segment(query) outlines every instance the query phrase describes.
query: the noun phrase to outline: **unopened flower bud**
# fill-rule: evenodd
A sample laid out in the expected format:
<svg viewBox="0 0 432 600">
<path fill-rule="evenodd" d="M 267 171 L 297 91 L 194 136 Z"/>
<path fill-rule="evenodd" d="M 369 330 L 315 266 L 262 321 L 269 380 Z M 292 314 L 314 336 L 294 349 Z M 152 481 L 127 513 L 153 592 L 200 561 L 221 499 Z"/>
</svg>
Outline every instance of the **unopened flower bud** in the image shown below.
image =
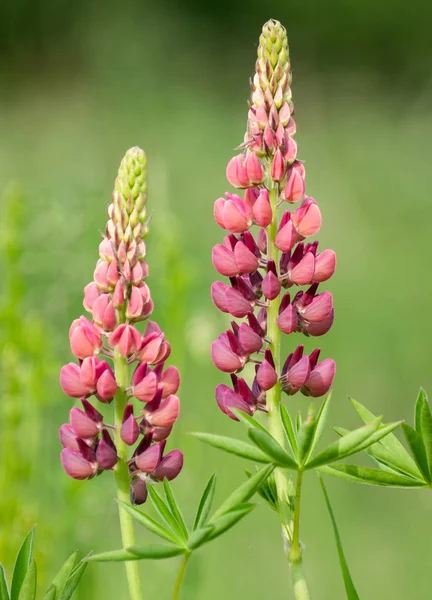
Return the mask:
<svg viewBox="0 0 432 600">
<path fill-rule="evenodd" d="M 266 391 L 272 388 L 277 383 L 278 377 L 276 372 L 274 362 L 271 352 L 268 348 L 265 352 L 265 358 L 258 368 L 257 373 L 257 380 L 261 388 Z"/>
<path fill-rule="evenodd" d="M 141 336 L 138 330 L 128 324 L 120 324 L 111 334 L 108 339 L 108 344 L 113 348 L 117 348 L 122 357 L 127 357 L 136 352 L 140 345 L 141 341 Z"/>
<path fill-rule="evenodd" d="M 78 319 L 74 320 L 70 328 L 69 334 L 71 349 L 74 355 L 79 359 L 83 359 L 99 352 L 102 346 L 102 337 L 100 333 L 93 324 L 89 320 L 82 316 Z"/>
<path fill-rule="evenodd" d="M 253 216 L 256 223 L 258 226 L 266 228 L 272 221 L 273 216 L 272 214 L 272 210 L 269 199 L 268 191 L 264 189 L 260 191 L 260 192 L 253 206 Z"/>
</svg>

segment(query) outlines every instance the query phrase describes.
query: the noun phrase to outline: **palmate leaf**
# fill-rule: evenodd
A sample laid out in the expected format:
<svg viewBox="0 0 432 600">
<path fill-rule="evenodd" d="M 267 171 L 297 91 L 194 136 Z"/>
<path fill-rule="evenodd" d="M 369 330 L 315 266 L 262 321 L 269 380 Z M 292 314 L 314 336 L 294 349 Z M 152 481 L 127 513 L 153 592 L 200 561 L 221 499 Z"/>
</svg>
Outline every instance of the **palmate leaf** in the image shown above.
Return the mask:
<svg viewBox="0 0 432 600">
<path fill-rule="evenodd" d="M 193 527 L 193 531 L 194 531 L 202 527 L 206 524 L 211 510 L 214 497 L 216 482 L 216 474 L 214 473 L 210 478 L 202 495 L 199 503 Z"/>
<path fill-rule="evenodd" d="M 377 431 L 382 419 L 381 417 L 377 417 L 368 424 L 360 428 L 350 432 L 350 433 L 329 445 L 326 449 L 306 464 L 306 469 L 312 469 L 344 458 L 358 451 L 359 448 L 365 448 L 364 443 Z"/>
<path fill-rule="evenodd" d="M 268 459 L 273 461 L 283 467 L 297 470 L 298 466 L 283 447 L 269 434 L 266 430 L 262 431 L 258 429 L 250 429 L 247 434 L 258 447 L 261 450 L 267 455 Z"/>
<path fill-rule="evenodd" d="M 147 488 L 149 496 L 156 510 L 160 516 L 165 522 L 176 536 L 186 545 L 187 537 L 184 533 L 182 528 L 178 523 L 176 519 L 172 514 L 169 507 L 161 497 L 152 485 L 148 485 Z"/>
<path fill-rule="evenodd" d="M 348 600 L 360 600 L 352 579 L 344 553 L 342 544 L 335 518 L 324 483 L 319 473 L 318 476 L 323 493 L 325 501 L 329 514 L 331 520 L 337 548 L 339 559 L 347 597 Z"/>
<path fill-rule="evenodd" d="M 231 410 L 239 419 L 244 424 L 248 427 L 259 429 L 263 431 L 267 431 L 263 425 L 259 423 L 257 419 L 238 409 L 231 409 Z"/>
<path fill-rule="evenodd" d="M 425 390 L 421 388 L 417 397 L 415 405 L 414 418 L 414 425 L 415 429 L 418 433 L 422 433 L 422 420 L 421 415 L 424 404 L 427 403 L 427 396 Z"/>
<path fill-rule="evenodd" d="M 119 504 L 138 522 L 151 532 L 158 536 L 179 546 L 184 546 L 182 540 L 159 523 L 151 518 L 141 511 L 123 502 L 119 501 Z"/>
<path fill-rule="evenodd" d="M 224 451 L 256 462 L 265 463 L 269 463 L 270 461 L 267 455 L 252 445 L 237 439 L 219 435 L 197 432 L 190 434 L 207 444 Z"/>
<path fill-rule="evenodd" d="M 298 461 L 298 448 L 297 435 L 289 413 L 283 404 L 280 405 L 281 417 L 282 421 L 286 435 L 289 447 L 296 461 Z"/>
<path fill-rule="evenodd" d="M 10 596 L 11 600 L 18 600 L 21 588 L 31 561 L 32 552 L 35 530 L 34 526 L 27 535 L 23 542 L 16 559 L 12 580 Z"/>
<path fill-rule="evenodd" d="M 166 478 L 163 481 L 164 490 L 166 499 L 171 512 L 173 516 L 176 520 L 179 526 L 182 530 L 185 537 L 188 538 L 188 530 L 185 523 L 180 510 L 176 501 L 169 482 Z"/>
<path fill-rule="evenodd" d="M 404 422 L 402 428 L 406 441 L 410 449 L 416 463 L 422 475 L 426 481 L 430 481 L 430 475 L 425 445 L 421 433 Z"/>
<path fill-rule="evenodd" d="M 318 442 L 321 436 L 326 423 L 331 395 L 329 393 L 322 404 L 317 416 L 315 418 L 313 402 L 310 406 L 306 420 L 301 424 L 298 435 L 298 458 L 301 465 L 303 465 L 307 462 Z"/>
<path fill-rule="evenodd" d="M 257 492 L 268 504 L 272 510 L 279 513 L 279 503 L 276 485 L 275 479 L 272 473 L 260 486 L 257 490 Z M 252 477 L 252 473 L 246 469 L 246 474 L 248 477 Z"/>
<path fill-rule="evenodd" d="M 87 561 L 92 562 L 123 562 L 150 559 L 154 559 L 157 560 L 169 558 L 187 553 L 187 548 L 174 545 L 150 544 L 144 547 L 140 547 L 134 546 L 129 548 L 110 551 L 98 554 L 94 554 L 87 558 Z"/>
<path fill-rule="evenodd" d="M 9 593 L 5 572 L 5 570 L 2 564 L 0 564 L 0 600 L 9 600 Z"/>
<path fill-rule="evenodd" d="M 360 467 L 355 465 L 343 464 L 339 464 L 331 466 L 320 466 L 317 470 L 322 473 L 346 480 L 371 485 L 404 488 L 416 488 L 425 487 L 426 484 L 422 481 L 413 479 L 408 477 L 387 471 L 365 467 Z"/>
<path fill-rule="evenodd" d="M 195 550 L 206 542 L 214 528 L 214 525 L 208 525 L 201 528 L 194 530 L 190 535 L 188 541 L 188 549 L 191 551 Z"/>
<path fill-rule="evenodd" d="M 425 392 L 422 389 L 423 401 L 420 410 L 420 420 L 421 432 L 427 458 L 429 469 L 429 481 L 431 481 L 432 471 L 432 416 L 430 408 Z"/>
</svg>

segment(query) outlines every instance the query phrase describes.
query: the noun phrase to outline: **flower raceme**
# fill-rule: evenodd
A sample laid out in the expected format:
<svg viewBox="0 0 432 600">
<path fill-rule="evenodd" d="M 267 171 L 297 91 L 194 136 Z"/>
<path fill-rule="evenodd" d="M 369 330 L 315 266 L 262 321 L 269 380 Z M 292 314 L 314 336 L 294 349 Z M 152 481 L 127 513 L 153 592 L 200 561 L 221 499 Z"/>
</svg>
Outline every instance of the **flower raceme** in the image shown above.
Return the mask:
<svg viewBox="0 0 432 600">
<path fill-rule="evenodd" d="M 83 316 L 73 321 L 69 333 L 71 351 L 78 360 L 61 367 L 60 382 L 63 391 L 70 397 L 80 399 L 82 408 L 71 408 L 69 423 L 61 426 L 59 434 L 62 446 L 61 459 L 64 470 L 74 479 L 89 479 L 107 470 L 114 470 L 119 460 L 126 461 L 130 477 L 131 497 L 135 503 L 143 503 L 147 496 L 147 483 L 176 478 L 183 467 L 183 454 L 178 449 L 164 454 L 166 443 L 180 410 L 180 403 L 176 394 L 180 384 L 179 371 L 173 366 L 164 367 L 170 353 L 170 347 L 158 325 L 148 319 L 153 310 L 153 303 L 147 282 L 148 269 L 144 239 L 148 231 L 146 200 L 146 157 L 140 148 L 131 148 L 122 160 L 108 212 L 109 218 L 104 236 L 99 246 L 99 257 L 92 281 L 84 289 L 84 308 L 91 314 L 91 320 Z M 124 406 L 122 420 L 109 425 L 89 400 L 93 397 L 101 403 L 109 404 L 120 394 Z M 123 372 L 136 363 L 130 382 L 124 380 Z M 143 334 L 136 328 L 136 324 L 144 320 L 148 322 Z M 137 445 L 129 459 L 126 453 L 126 447 Z M 111 359 L 115 368 L 108 363 Z M 134 398 L 139 404 L 134 406 Z"/>
<path fill-rule="evenodd" d="M 330 358 L 318 363 L 319 349 L 314 350 L 309 356 L 303 354 L 303 345 L 299 345 L 281 367 L 279 359 L 280 343 L 275 341 L 276 331 L 289 335 L 297 333 L 312 337 L 322 336 L 331 328 L 334 318 L 333 298 L 330 292 L 319 289 L 321 284 L 331 278 L 336 268 L 336 253 L 329 249 L 318 252 L 318 241 L 306 241 L 318 233 L 322 222 L 320 209 L 315 199 L 306 194 L 305 167 L 297 157 L 297 145 L 293 138 L 296 129 L 290 84 L 292 79 L 285 28 L 273 20 L 264 25 L 259 45 L 248 118 L 248 124 L 241 152 L 229 161 L 226 171 L 227 181 L 236 188 L 245 190 L 243 196 L 228 192 L 214 202 L 214 217 L 218 225 L 228 232 L 222 243 L 213 247 L 212 260 L 217 273 L 229 278 L 229 284 L 217 280 L 212 286 L 210 294 L 218 310 L 247 321 L 231 323 L 231 329 L 221 334 L 211 346 L 212 360 L 218 369 L 231 374 L 232 388 L 223 383 L 216 387 L 216 401 L 221 410 L 232 418 L 236 418 L 230 408 L 238 408 L 251 415 L 257 410 L 266 410 L 266 395 L 279 381 L 282 389 L 289 395 L 299 392 L 316 398 L 327 393 L 335 376 L 335 362 Z M 255 363 L 255 375 L 251 389 L 237 375 L 249 361 Z M 285 211 L 279 219 L 279 209 L 284 203 L 301 206 Z M 306 291 L 286 292 L 281 296 L 281 291 L 295 287 L 307 286 Z M 251 230 L 254 225 L 258 228 L 256 237 Z"/>
</svg>

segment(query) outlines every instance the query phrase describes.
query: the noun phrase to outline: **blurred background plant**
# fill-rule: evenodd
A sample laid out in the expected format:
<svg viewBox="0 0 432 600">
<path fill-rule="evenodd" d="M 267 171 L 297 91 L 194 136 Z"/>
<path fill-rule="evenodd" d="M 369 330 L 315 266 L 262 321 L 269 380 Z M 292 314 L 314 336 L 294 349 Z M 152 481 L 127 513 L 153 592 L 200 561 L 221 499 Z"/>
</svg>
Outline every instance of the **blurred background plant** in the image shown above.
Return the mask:
<svg viewBox="0 0 432 600">
<path fill-rule="evenodd" d="M 326 352 L 338 362 L 331 415 L 351 429 L 358 424 L 347 397 L 351 395 L 388 421 L 403 418 L 412 423 L 412 406 L 420 385 L 432 390 L 431 347 L 428 319 L 432 298 L 429 233 L 432 211 L 428 176 L 432 127 L 432 81 L 429 26 L 432 9 L 425 0 L 350 3 L 339 0 L 302 3 L 274 1 L 271 8 L 257 0 L 244 4 L 128 0 L 120 5 L 113 2 L 4 2 L 0 9 L 0 190 L 16 179 L 22 192 L 1 196 L 1 461 L 1 503 L 9 506 L 0 511 L 1 559 L 10 568 L 18 542 L 34 521 L 38 521 L 37 559 L 42 587 L 58 570 L 57 556 L 67 556 L 75 549 L 100 551 L 117 547 L 119 532 L 106 526 L 117 514 L 111 481 L 81 484 L 69 481 L 59 465 L 56 432 L 71 407 L 56 381 L 60 365 L 72 359 L 63 334 L 81 309 L 81 292 L 94 270 L 94 232 L 104 220 L 115 170 L 125 148 L 137 144 L 146 149 L 149 161 L 149 195 L 155 232 L 148 244 L 152 260 L 149 281 L 156 307 L 155 316 L 173 346 L 172 362 L 182 368 L 182 415 L 172 441 L 185 451 L 185 469 L 173 489 L 190 522 L 204 482 L 215 469 L 220 473 L 216 502 L 222 500 L 243 476 L 241 462 L 185 436 L 191 430 L 236 432 L 214 404 L 213 390 L 220 378 L 209 357 L 209 345 L 226 323 L 213 309 L 208 290 L 215 277 L 210 251 L 221 235 L 212 217 L 213 201 L 227 187 L 223 171 L 245 129 L 244 110 L 256 49 L 253 43 L 264 21 L 273 16 L 287 25 L 293 66 L 300 159 L 307 161 L 309 193 L 319 198 L 326 225 L 320 237 L 323 247 L 333 247 L 338 255 L 338 270 L 332 282 L 337 320 L 326 340 Z M 427 492 L 368 488 L 328 479 L 327 485 L 357 591 L 373 600 L 385 592 L 396 600 L 412 596 L 411 581 L 416 581 L 415 599 L 429 599 L 429 538 L 424 526 L 432 515 Z M 197 555 L 186 575 L 182 598 L 261 598 L 268 588 L 261 571 L 271 569 L 274 600 L 285 598 L 287 570 L 277 545 L 278 521 L 269 528 L 265 510 L 259 508 L 245 522 Z M 324 600 L 344 597 L 330 527 L 318 483 L 312 477 L 305 494 L 303 538 L 317 541 L 307 546 L 306 563 L 312 596 Z M 121 565 L 90 565 L 76 600 L 107 594 L 117 599 L 122 589 Z M 168 595 L 178 565 L 173 561 L 140 565 L 150 594 Z M 372 592 L 367 580 L 379 565 L 380 576 Z M 22 221 L 12 231 L 18 210 Z M 296 397 L 293 408 L 305 405 Z"/>
</svg>

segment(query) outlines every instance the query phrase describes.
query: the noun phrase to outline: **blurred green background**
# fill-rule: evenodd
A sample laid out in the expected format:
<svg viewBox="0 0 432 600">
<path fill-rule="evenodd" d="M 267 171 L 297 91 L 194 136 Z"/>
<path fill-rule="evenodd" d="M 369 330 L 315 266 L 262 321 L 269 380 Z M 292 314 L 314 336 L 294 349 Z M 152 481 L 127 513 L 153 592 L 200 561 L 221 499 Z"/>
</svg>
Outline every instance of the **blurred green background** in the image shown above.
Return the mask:
<svg viewBox="0 0 432 600">
<path fill-rule="evenodd" d="M 222 378 L 210 362 L 208 347 L 226 322 L 209 301 L 209 287 L 215 276 L 211 263 L 211 248 L 223 235 L 212 219 L 212 202 L 228 188 L 224 168 L 245 131 L 248 78 L 253 72 L 257 40 L 263 22 L 274 16 L 288 27 L 294 76 L 293 86 L 300 158 L 306 160 L 308 191 L 319 200 L 324 219 L 320 241 L 338 252 L 338 271 L 327 287 L 333 291 L 337 317 L 330 334 L 319 340 L 323 354 L 338 361 L 331 423 L 351 427 L 358 423 L 347 398 L 351 395 L 388 420 L 404 418 L 411 422 L 414 399 L 420 385 L 432 391 L 430 311 L 432 304 L 430 225 L 432 218 L 430 171 L 432 128 L 431 8 L 428 2 L 321 0 L 234 3 L 223 0 L 213 3 L 129 0 L 122 1 L 5 0 L 0 7 L 0 365 L 0 559 L 9 569 L 21 537 L 37 521 L 37 553 L 42 587 L 74 549 L 102 551 L 120 546 L 112 477 L 107 474 L 88 483 L 69 481 L 59 465 L 58 425 L 66 421 L 71 404 L 58 387 L 58 369 L 71 358 L 68 341 L 69 323 L 82 313 L 82 289 L 91 279 L 117 167 L 128 146 L 139 145 L 148 153 L 150 177 L 149 207 L 154 216 L 149 240 L 150 284 L 156 307 L 153 317 L 161 324 L 173 346 L 171 361 L 182 369 L 182 416 L 169 443 L 185 450 L 185 469 L 173 487 L 189 520 L 206 480 L 215 469 L 219 478 L 217 497 L 220 501 L 244 477 L 242 461 L 202 446 L 186 434 L 198 429 L 237 435 L 242 429 L 217 410 L 212 389 Z M 327 481 L 354 579 L 362 599 L 430 599 L 432 497 L 425 491 L 397 491 Z M 234 530 L 197 554 L 189 565 L 182 599 L 291 598 L 277 519 L 263 506 Z M 313 597 L 319 600 L 344 598 L 330 524 L 316 479 L 306 478 L 302 531 L 307 572 Z M 127 598 L 122 565 L 90 566 L 76 599 Z M 177 566 L 175 560 L 140 564 L 147 598 L 169 598 Z M 307 406 L 304 397 L 288 400 L 294 411 Z"/>
</svg>

